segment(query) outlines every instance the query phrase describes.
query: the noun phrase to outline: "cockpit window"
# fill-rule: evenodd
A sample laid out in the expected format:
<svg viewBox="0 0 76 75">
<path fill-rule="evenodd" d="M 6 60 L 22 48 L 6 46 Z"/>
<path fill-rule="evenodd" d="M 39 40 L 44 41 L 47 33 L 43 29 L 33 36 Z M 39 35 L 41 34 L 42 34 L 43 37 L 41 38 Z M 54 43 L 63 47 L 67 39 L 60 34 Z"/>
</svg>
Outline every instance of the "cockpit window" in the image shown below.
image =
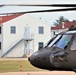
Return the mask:
<svg viewBox="0 0 76 75">
<path fill-rule="evenodd" d="M 57 35 L 53 41 L 48 44 L 48 48 L 49 47 L 53 46 L 54 43 L 55 45 L 55 43 L 61 36 L 62 35 Z"/>
<path fill-rule="evenodd" d="M 68 35 L 63 35 L 57 42 L 55 45 L 55 47 L 58 47 L 63 49 L 67 47 L 68 44 L 71 40 L 73 35 L 71 34 L 66 34 Z"/>
<path fill-rule="evenodd" d="M 62 49 L 65 49 L 70 41 L 71 41 L 73 34 L 64 34 L 60 35 L 60 34 L 56 36 L 57 37 L 53 37 L 55 38 L 51 40 L 43 47 L 58 47 Z"/>
<path fill-rule="evenodd" d="M 70 49 L 72 50 L 76 50 L 76 36 L 75 39 L 73 41 Z"/>
</svg>

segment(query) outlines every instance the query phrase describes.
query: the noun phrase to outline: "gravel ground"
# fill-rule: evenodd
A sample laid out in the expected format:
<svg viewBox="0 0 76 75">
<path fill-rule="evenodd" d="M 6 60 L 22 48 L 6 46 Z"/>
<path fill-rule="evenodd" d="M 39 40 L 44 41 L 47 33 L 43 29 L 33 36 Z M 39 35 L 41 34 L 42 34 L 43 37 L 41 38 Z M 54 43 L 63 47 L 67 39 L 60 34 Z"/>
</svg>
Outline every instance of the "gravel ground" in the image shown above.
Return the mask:
<svg viewBox="0 0 76 75">
<path fill-rule="evenodd" d="M 72 72 L 64 71 L 51 71 L 47 72 L 12 72 L 0 73 L 0 75 L 76 75 L 76 73 Z"/>
</svg>

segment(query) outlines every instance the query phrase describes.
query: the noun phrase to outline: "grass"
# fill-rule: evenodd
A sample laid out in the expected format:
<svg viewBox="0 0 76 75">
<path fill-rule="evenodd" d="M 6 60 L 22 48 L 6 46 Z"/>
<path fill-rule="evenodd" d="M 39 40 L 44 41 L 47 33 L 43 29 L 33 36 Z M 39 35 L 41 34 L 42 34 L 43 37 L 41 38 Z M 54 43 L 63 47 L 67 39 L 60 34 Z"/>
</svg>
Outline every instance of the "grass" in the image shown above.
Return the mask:
<svg viewBox="0 0 76 75">
<path fill-rule="evenodd" d="M 0 61 L 0 72 L 17 72 L 24 71 L 22 72 L 33 71 L 42 71 L 42 70 L 37 68 L 33 66 L 26 60 L 16 60 L 18 61 L 14 60 L 16 61 L 10 60 L 6 61 L 5 59 L 4 61 Z"/>
</svg>

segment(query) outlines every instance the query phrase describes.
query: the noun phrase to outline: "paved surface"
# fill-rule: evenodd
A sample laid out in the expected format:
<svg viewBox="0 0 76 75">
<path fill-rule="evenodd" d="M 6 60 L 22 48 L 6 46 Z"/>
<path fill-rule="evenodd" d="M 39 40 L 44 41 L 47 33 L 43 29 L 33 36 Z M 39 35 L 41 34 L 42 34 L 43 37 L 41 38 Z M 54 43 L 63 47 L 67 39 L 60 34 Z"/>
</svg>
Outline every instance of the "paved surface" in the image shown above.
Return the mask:
<svg viewBox="0 0 76 75">
<path fill-rule="evenodd" d="M 50 71 L 46 72 L 10 72 L 0 73 L 0 75 L 76 75 L 76 73 L 72 72 L 62 71 Z"/>
</svg>

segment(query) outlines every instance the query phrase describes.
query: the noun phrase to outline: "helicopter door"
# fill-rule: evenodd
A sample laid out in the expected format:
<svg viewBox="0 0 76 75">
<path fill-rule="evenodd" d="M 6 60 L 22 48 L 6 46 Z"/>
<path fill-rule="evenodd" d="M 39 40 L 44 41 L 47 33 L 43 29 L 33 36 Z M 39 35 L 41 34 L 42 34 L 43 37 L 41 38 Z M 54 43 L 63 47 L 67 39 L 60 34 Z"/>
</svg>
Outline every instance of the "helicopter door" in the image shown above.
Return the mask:
<svg viewBox="0 0 76 75">
<path fill-rule="evenodd" d="M 68 58 L 67 60 L 70 62 L 72 68 L 74 69 L 75 68 L 76 70 L 76 36 L 72 43 L 70 49 L 70 50 L 68 53 L 67 59 Z"/>
</svg>

